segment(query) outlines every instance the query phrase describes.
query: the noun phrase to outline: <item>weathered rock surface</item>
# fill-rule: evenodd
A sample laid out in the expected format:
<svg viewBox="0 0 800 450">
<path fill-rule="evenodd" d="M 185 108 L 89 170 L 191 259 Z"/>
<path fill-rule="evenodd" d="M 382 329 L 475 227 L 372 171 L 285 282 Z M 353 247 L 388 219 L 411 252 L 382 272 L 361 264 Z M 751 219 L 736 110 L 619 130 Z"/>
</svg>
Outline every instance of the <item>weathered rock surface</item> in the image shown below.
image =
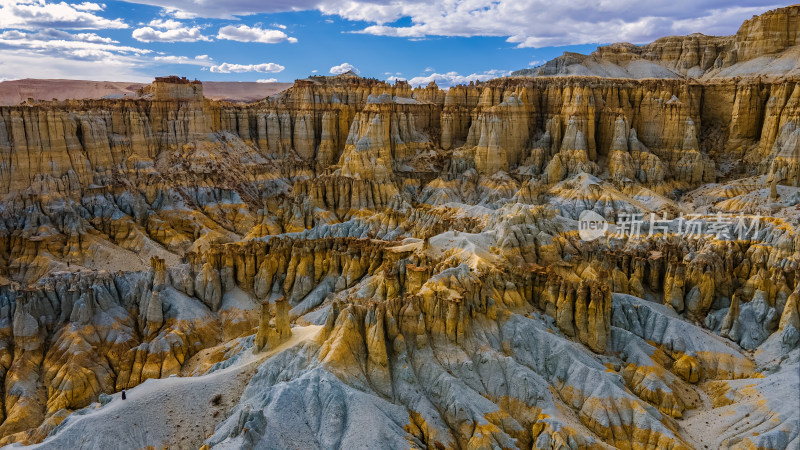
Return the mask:
<svg viewBox="0 0 800 450">
<path fill-rule="evenodd" d="M 180 79 L 161 79 L 136 99 L 47 102 L 0 109 L 0 444 L 37 444 L 43 447 L 160 447 L 621 448 L 796 448 L 800 435 L 797 368 L 800 351 L 800 164 L 800 85 L 796 78 L 683 79 L 698 67 L 708 74 L 794 47 L 794 7 L 749 21 L 736 38 L 665 38 L 645 48 L 615 47 L 598 50 L 607 59 L 669 62 L 674 79 L 504 78 L 447 90 L 360 78 L 354 74 L 298 80 L 291 89 L 253 104 L 235 104 L 202 98 L 201 85 Z M 607 234 L 582 240 L 578 220 L 588 210 L 609 221 Z M 124 387 L 130 400 L 117 399 Z"/>
<path fill-rule="evenodd" d="M 773 10 L 752 18 L 744 22 L 736 34 L 731 36 L 708 36 L 698 33 L 685 36 L 672 36 L 659 39 L 649 44 L 639 46 L 627 43 L 618 43 L 600 47 L 590 55 L 585 55 L 569 52 L 536 68 L 516 71 L 513 75 L 536 76 L 596 76 L 614 78 L 700 78 L 750 76 L 761 75 L 771 77 L 800 74 L 800 65 L 797 58 L 800 53 L 800 6 L 794 5 Z"/>
</svg>

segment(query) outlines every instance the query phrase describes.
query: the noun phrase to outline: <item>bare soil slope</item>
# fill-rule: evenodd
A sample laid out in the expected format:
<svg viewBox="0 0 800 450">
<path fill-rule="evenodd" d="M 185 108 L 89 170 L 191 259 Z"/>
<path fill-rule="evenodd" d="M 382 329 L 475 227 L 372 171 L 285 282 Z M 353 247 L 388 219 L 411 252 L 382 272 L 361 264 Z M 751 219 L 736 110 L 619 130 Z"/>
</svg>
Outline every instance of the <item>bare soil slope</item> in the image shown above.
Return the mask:
<svg viewBox="0 0 800 450">
<path fill-rule="evenodd" d="M 136 91 L 146 85 L 142 83 L 81 80 L 51 79 L 21 79 L 0 82 L 0 106 L 11 105 L 16 105 L 30 98 L 40 101 L 75 99 L 92 99 L 132 97 L 136 95 Z M 223 82 L 203 82 L 204 96 L 211 99 L 244 102 L 253 102 L 286 90 L 290 87 L 291 83 L 224 82 Z"/>
</svg>

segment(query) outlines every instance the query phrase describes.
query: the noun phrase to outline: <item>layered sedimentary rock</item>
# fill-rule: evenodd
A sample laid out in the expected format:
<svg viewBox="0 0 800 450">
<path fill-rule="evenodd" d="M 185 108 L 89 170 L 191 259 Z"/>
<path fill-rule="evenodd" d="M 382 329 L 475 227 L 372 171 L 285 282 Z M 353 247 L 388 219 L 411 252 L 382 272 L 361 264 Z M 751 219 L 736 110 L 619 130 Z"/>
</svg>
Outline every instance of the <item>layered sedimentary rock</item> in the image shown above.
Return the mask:
<svg viewBox="0 0 800 450">
<path fill-rule="evenodd" d="M 515 77 L 439 90 L 348 75 L 303 79 L 281 94 L 247 105 L 204 100 L 197 83 L 161 78 L 138 99 L 54 102 L 0 108 L 0 295 L 0 442 L 72 447 L 180 447 L 605 448 L 796 447 L 800 439 L 796 372 L 800 359 L 800 253 L 798 139 L 800 88 L 796 79 L 630 79 Z M 744 25 L 741 46 L 730 47 L 726 38 L 668 38 L 648 46 L 647 59 L 671 62 L 676 71 L 715 67 L 736 50 L 751 59 L 795 45 L 779 32 L 794 8 Z M 588 210 L 609 222 L 607 230 L 588 239 L 579 221 Z M 600 50 L 621 60 L 644 49 Z M 124 387 L 129 400 L 116 400 Z"/>
<path fill-rule="evenodd" d="M 800 42 L 800 24 L 798 6 L 794 5 L 770 11 L 745 21 L 734 36 L 708 36 L 698 33 L 685 36 L 672 36 L 659 39 L 649 44 L 639 46 L 627 43 L 618 43 L 600 47 L 588 56 L 569 52 L 536 68 L 517 71 L 514 75 L 538 76 L 589 75 L 616 78 L 669 78 L 755 75 L 778 76 L 789 74 L 796 76 L 800 70 L 796 61 Z"/>
</svg>

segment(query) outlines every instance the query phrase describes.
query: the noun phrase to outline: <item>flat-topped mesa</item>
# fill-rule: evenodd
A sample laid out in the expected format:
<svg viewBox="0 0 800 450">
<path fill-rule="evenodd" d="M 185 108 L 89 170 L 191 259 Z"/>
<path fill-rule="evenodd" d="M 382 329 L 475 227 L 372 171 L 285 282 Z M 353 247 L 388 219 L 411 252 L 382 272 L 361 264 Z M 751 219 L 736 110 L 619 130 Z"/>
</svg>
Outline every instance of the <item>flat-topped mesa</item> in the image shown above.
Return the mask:
<svg viewBox="0 0 800 450">
<path fill-rule="evenodd" d="M 306 80 L 296 80 L 299 81 L 310 81 L 315 83 L 330 84 L 349 84 L 353 82 L 359 83 L 363 81 L 370 82 L 383 82 L 376 79 L 369 79 L 361 77 L 352 70 L 347 70 L 349 71 L 332 76 L 316 75 L 312 75 Z"/>
<path fill-rule="evenodd" d="M 287 107 L 293 109 L 306 109 L 328 107 L 337 110 L 353 107 L 360 108 L 367 104 L 370 96 L 376 97 L 387 94 L 393 98 L 398 97 L 412 98 L 412 89 L 407 82 L 399 80 L 392 84 L 388 82 L 372 78 L 362 78 L 351 72 L 334 76 L 312 76 L 305 79 L 297 79 L 291 88 L 278 95 L 268 98 L 267 103 L 279 107 Z"/>
<path fill-rule="evenodd" d="M 203 92 L 202 83 L 197 80 L 190 80 L 185 77 L 171 76 L 165 77 L 156 77 L 154 82 L 149 86 L 153 95 L 153 100 L 203 100 Z"/>
</svg>

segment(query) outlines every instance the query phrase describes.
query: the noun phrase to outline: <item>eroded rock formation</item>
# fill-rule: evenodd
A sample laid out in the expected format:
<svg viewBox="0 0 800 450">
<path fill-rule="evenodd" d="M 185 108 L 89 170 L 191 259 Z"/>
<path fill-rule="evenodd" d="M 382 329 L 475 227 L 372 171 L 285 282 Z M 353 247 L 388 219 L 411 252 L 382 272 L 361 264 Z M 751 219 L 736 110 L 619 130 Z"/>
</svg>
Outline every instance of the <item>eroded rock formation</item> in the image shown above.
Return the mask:
<svg viewBox="0 0 800 450">
<path fill-rule="evenodd" d="M 786 74 L 797 75 L 800 70 L 797 60 L 796 46 L 800 44 L 800 23 L 797 5 L 769 11 L 745 21 L 734 36 L 709 36 L 699 33 L 683 36 L 672 36 L 661 38 L 649 44 L 639 46 L 628 43 L 618 43 L 600 47 L 590 55 L 585 55 L 569 52 L 536 68 L 517 71 L 515 75 L 539 76 L 590 75 L 614 78 L 699 78 L 704 77 L 750 75 L 779 76 Z"/>
<path fill-rule="evenodd" d="M 286 92 L 246 105 L 203 99 L 198 83 L 161 78 L 138 99 L 69 101 L 0 108 L 0 402 L 0 442 L 114 448 L 134 425 L 149 427 L 133 446 L 477 448 L 673 448 L 724 447 L 795 448 L 800 439 L 797 368 L 800 363 L 800 225 L 795 208 L 800 202 L 800 83 L 794 78 L 631 79 L 512 77 L 443 90 L 361 78 L 352 74 L 299 80 Z M 612 46 L 599 50 L 600 57 L 621 62 L 654 61 L 681 74 L 710 73 L 793 46 L 797 6 L 747 21 L 736 38 L 666 38 L 644 47 Z M 148 403 L 167 387 L 179 395 L 163 397 L 171 409 L 190 402 L 196 428 L 178 430 L 177 413 Z M 611 222 L 607 233 L 583 240 L 577 221 L 588 210 Z M 114 394 L 129 388 L 130 400 L 120 405 Z M 156 408 L 144 417 L 136 408 Z"/>
</svg>

